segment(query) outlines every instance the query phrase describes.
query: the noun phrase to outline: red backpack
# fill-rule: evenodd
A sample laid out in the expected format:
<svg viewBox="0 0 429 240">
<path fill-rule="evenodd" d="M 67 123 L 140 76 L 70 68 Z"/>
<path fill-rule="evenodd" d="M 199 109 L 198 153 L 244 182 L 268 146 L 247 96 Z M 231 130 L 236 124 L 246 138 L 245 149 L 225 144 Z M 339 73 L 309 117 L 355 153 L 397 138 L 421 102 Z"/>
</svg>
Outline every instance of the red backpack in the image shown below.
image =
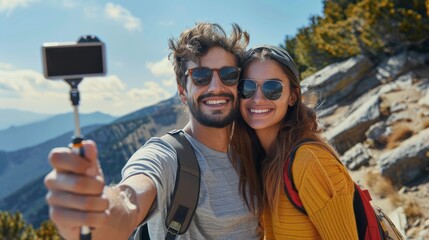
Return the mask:
<svg viewBox="0 0 429 240">
<path fill-rule="evenodd" d="M 368 190 L 362 190 L 355 182 L 354 184 L 355 188 L 353 201 L 354 211 L 358 234 L 360 240 L 376 240 L 405 239 L 389 218 L 383 213 L 381 209 L 371 204 L 371 197 Z M 289 200 L 295 208 L 304 214 L 307 215 L 307 214 L 300 198 L 297 190 L 293 181 L 292 172 L 292 166 L 296 151 L 306 142 L 310 143 L 308 139 L 293 148 L 285 164 L 283 173 L 284 185 L 284 190 Z"/>
</svg>

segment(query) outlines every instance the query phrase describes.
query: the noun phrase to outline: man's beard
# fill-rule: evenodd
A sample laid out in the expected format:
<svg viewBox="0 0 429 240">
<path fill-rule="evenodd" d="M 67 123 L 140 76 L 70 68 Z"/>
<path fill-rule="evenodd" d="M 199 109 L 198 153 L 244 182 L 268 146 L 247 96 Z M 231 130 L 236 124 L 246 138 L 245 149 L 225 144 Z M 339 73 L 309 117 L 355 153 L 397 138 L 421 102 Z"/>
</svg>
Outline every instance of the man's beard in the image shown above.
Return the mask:
<svg viewBox="0 0 429 240">
<path fill-rule="evenodd" d="M 189 108 L 193 117 L 201 124 L 207 127 L 222 128 L 226 127 L 230 124 L 236 119 L 238 112 L 238 100 L 236 103 L 234 96 L 231 94 L 221 94 L 217 95 L 211 94 L 201 95 L 195 102 L 192 98 L 188 98 Z M 228 97 L 230 101 L 233 105 L 230 111 L 224 116 L 221 118 L 212 115 L 220 115 L 219 116 L 223 115 L 221 110 L 217 110 L 219 111 L 215 111 L 210 115 L 204 114 L 199 108 L 198 103 L 202 101 L 200 100 L 207 97 L 219 96 Z"/>
</svg>

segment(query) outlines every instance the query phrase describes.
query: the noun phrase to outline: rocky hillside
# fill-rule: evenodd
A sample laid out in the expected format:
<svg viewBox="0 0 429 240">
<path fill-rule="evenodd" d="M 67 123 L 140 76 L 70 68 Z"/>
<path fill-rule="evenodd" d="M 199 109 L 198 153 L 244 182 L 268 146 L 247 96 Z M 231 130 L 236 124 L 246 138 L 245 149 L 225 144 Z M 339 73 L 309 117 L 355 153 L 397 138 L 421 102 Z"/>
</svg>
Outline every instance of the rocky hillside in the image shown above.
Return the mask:
<svg viewBox="0 0 429 240">
<path fill-rule="evenodd" d="M 424 239 L 429 239 L 429 204 L 427 200 L 429 196 L 429 73 L 429 53 L 422 51 L 405 51 L 376 64 L 363 56 L 357 56 L 346 61 L 328 66 L 301 82 L 305 86 L 306 100 L 310 103 L 316 105 L 321 119 L 324 124 L 324 136 L 331 141 L 342 156 L 342 161 L 350 169 L 355 180 L 368 188 L 373 194 L 377 203 L 387 210 L 392 212 L 392 217 L 407 236 Z M 315 97 L 322 97 L 323 102 L 315 103 Z"/>
</svg>

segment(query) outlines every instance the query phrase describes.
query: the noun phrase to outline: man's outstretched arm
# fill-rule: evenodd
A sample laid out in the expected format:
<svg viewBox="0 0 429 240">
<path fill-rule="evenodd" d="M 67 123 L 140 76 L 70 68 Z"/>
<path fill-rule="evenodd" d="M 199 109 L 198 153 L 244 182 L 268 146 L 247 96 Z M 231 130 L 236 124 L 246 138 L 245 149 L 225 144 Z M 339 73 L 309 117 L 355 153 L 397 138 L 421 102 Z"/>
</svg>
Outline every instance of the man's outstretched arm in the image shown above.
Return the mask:
<svg viewBox="0 0 429 240">
<path fill-rule="evenodd" d="M 88 226 L 92 228 L 92 239 L 127 239 L 135 228 L 146 216 L 156 196 L 156 189 L 152 180 L 144 175 L 136 175 L 128 178 L 119 185 L 106 187 L 101 169 L 97 161 L 97 154 L 95 142 L 85 141 L 83 146 L 85 151 L 85 159 L 74 153 L 68 148 L 54 148 L 48 156 L 53 169 L 45 178 L 45 184 L 49 191 L 46 198 L 49 205 L 50 217 L 57 227 L 60 234 L 66 239 L 79 239 L 80 226 Z"/>
</svg>

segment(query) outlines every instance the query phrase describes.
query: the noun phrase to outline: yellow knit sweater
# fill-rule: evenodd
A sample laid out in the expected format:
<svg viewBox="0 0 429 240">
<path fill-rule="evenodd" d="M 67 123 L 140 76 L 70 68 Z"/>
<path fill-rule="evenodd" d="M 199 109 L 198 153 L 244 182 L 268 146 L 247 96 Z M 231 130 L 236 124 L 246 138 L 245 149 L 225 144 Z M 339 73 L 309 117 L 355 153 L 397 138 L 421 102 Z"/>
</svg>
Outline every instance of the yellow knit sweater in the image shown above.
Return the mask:
<svg viewBox="0 0 429 240">
<path fill-rule="evenodd" d="M 296 153 L 292 169 L 293 180 L 295 184 L 308 216 L 295 209 L 286 196 L 282 188 L 278 202 L 278 209 L 272 209 L 266 208 L 263 214 L 262 224 L 264 225 L 265 239 L 358 239 L 353 207 L 353 201 L 354 187 L 353 182 L 345 167 L 329 152 L 321 146 L 308 144 L 300 147 Z"/>
</svg>

